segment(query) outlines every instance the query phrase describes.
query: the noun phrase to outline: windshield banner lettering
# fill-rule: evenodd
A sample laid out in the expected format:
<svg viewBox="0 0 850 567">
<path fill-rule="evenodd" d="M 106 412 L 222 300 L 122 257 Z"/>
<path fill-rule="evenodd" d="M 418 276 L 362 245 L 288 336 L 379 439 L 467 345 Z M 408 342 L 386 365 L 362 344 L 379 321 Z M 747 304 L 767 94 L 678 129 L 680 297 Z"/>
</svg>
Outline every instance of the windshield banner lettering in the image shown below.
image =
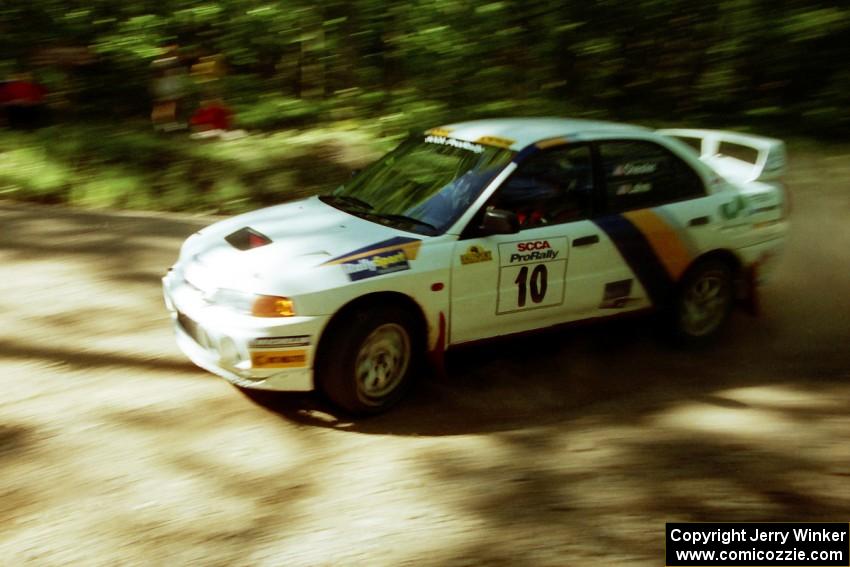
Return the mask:
<svg viewBox="0 0 850 567">
<path fill-rule="evenodd" d="M 425 139 L 425 143 L 430 143 L 449 146 L 474 152 L 479 154 L 484 152 L 484 146 L 470 142 L 442 136 L 429 135 Z"/>
</svg>

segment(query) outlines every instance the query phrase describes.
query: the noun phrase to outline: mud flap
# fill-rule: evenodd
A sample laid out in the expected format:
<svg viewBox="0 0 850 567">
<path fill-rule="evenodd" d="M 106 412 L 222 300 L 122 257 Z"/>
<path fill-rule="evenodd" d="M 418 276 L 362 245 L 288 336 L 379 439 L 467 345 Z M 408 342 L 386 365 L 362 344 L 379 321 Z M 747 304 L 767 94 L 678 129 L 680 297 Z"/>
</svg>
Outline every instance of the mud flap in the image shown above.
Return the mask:
<svg viewBox="0 0 850 567">
<path fill-rule="evenodd" d="M 753 265 L 744 270 L 742 279 L 739 284 L 739 293 L 738 304 L 745 312 L 751 316 L 756 317 L 760 315 L 760 306 L 758 286 L 758 263 Z"/>
<path fill-rule="evenodd" d="M 445 362 L 446 332 L 446 322 L 444 314 L 440 311 L 439 318 L 439 324 L 437 340 L 433 349 L 429 349 L 427 357 L 433 373 L 437 379 L 442 380 L 447 377 Z"/>
</svg>

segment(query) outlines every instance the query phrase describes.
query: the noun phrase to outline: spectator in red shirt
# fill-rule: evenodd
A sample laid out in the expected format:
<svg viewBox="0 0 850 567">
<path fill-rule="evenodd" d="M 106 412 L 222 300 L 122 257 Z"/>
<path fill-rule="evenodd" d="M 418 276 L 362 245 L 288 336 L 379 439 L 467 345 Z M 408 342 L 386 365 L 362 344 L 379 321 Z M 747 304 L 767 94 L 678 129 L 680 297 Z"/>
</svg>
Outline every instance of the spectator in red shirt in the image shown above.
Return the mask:
<svg viewBox="0 0 850 567">
<path fill-rule="evenodd" d="M 219 99 L 204 100 L 191 118 L 190 123 L 192 127 L 196 132 L 205 134 L 203 137 L 219 135 L 231 129 L 232 123 L 232 111 Z"/>
<path fill-rule="evenodd" d="M 46 109 L 45 100 L 47 92 L 45 88 L 35 82 L 30 73 L 24 73 L 14 77 L 0 87 L 0 103 L 4 108 L 8 123 L 11 128 L 26 129 L 33 129 L 42 125 Z"/>
</svg>

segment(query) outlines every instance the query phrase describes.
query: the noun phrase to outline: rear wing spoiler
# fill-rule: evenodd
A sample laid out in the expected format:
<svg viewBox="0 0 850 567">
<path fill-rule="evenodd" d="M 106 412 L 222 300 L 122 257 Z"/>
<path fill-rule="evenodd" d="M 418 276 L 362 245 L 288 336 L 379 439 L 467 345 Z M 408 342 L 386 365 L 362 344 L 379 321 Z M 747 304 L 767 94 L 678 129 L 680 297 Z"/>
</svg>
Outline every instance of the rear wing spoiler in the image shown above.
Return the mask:
<svg viewBox="0 0 850 567">
<path fill-rule="evenodd" d="M 658 133 L 675 138 L 698 150 L 700 155 L 700 160 L 708 164 L 720 174 L 725 177 L 738 182 L 767 181 L 777 181 L 786 173 L 787 161 L 784 141 L 776 139 L 727 131 L 696 129 L 661 129 Z"/>
</svg>

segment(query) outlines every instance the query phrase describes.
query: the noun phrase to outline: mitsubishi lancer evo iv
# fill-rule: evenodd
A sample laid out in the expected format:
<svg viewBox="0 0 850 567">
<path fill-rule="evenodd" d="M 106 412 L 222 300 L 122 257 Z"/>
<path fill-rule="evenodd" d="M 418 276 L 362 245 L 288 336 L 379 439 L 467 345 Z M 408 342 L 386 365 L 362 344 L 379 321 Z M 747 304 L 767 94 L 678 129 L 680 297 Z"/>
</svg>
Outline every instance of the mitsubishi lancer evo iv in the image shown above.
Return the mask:
<svg viewBox="0 0 850 567">
<path fill-rule="evenodd" d="M 195 364 L 244 388 L 297 391 L 318 390 L 337 406 L 354 414 L 379 413 L 400 399 L 414 374 L 427 362 L 440 367 L 444 350 L 465 343 L 640 310 L 656 309 L 675 338 L 684 343 L 700 343 L 720 333 L 735 303 L 754 303 L 758 285 L 774 264 L 788 230 L 788 209 L 782 179 L 786 164 L 784 144 L 778 140 L 724 131 L 683 129 L 657 131 L 629 125 L 570 119 L 498 119 L 449 124 L 414 136 L 332 192 L 251 212 L 212 225 L 189 237 L 163 281 L 166 305 L 172 314 L 179 346 Z"/>
</svg>

